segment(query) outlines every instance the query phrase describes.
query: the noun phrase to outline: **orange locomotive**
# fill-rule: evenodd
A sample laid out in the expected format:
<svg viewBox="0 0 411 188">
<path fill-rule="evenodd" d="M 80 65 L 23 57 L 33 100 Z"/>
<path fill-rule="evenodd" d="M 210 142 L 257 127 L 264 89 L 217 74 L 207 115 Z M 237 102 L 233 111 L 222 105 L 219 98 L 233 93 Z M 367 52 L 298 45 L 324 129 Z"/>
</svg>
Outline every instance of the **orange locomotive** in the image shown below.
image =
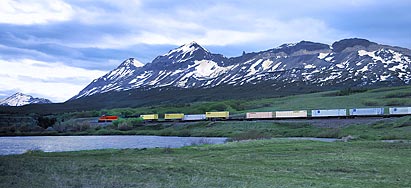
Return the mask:
<svg viewBox="0 0 411 188">
<path fill-rule="evenodd" d="M 117 120 L 118 120 L 118 116 L 108 116 L 105 115 L 101 116 L 98 120 L 98 122 L 111 122 Z"/>
</svg>

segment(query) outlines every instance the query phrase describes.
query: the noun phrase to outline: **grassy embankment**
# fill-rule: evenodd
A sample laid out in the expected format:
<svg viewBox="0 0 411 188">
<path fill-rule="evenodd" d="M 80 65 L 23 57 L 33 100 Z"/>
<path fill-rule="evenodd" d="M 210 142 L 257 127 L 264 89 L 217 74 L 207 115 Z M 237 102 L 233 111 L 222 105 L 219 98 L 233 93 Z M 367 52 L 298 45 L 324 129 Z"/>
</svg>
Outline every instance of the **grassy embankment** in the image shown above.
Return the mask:
<svg viewBox="0 0 411 188">
<path fill-rule="evenodd" d="M 235 142 L 219 145 L 190 146 L 178 149 L 162 148 L 144 150 L 134 149 L 89 151 L 54 153 L 32 152 L 16 156 L 0 156 L 0 187 L 363 187 L 407 187 L 411 185 L 409 156 L 411 156 L 411 142 L 387 143 L 376 141 L 336 142 L 332 143 L 308 141 L 263 140 L 244 142 Z"/>
<path fill-rule="evenodd" d="M 217 111 L 228 110 L 232 114 L 243 114 L 250 111 L 265 111 L 288 110 L 300 110 L 323 109 L 348 108 L 373 107 L 406 106 L 411 106 L 411 86 L 404 86 L 400 87 L 396 87 L 367 90 L 345 90 L 324 92 L 308 94 L 296 95 L 286 97 L 272 98 L 253 100 L 231 100 L 211 102 L 202 102 L 186 104 L 165 105 L 157 106 L 152 106 L 137 108 L 124 108 L 103 110 L 98 113 L 104 112 L 108 114 L 119 115 L 128 114 L 126 115 L 157 113 L 161 114 L 168 113 L 177 113 L 175 112 L 191 114 L 203 113 L 207 111 Z"/>
</svg>

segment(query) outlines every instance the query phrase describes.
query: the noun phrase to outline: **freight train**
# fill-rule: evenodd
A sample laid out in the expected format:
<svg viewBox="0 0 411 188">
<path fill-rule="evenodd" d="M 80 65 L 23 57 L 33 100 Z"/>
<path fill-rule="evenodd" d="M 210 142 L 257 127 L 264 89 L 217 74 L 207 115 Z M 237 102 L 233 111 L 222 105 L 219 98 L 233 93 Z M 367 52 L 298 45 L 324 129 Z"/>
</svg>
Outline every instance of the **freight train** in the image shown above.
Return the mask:
<svg viewBox="0 0 411 188">
<path fill-rule="evenodd" d="M 392 107 L 388 108 L 362 108 L 340 109 L 315 109 L 310 111 L 306 110 L 279 111 L 267 112 L 246 112 L 245 116 L 230 116 L 230 113 L 227 111 L 211 112 L 207 112 L 204 114 L 194 114 L 172 113 L 164 114 L 164 121 L 192 121 L 215 120 L 243 120 L 286 119 L 294 119 L 317 118 L 343 118 L 366 117 L 387 117 L 398 116 L 411 115 L 411 107 Z M 159 120 L 159 114 L 145 114 L 138 116 L 145 121 L 155 121 Z M 105 116 L 106 118 L 109 117 L 115 117 L 113 116 Z"/>
<path fill-rule="evenodd" d="M 301 118 L 312 118 L 351 117 L 371 116 L 378 117 L 392 116 L 411 115 L 411 107 L 393 107 L 388 109 L 387 114 L 384 108 L 363 108 L 341 109 L 319 109 L 311 110 L 309 115 L 309 111 L 305 110 L 282 111 L 266 112 L 247 112 L 244 117 L 234 117 L 230 116 L 228 111 L 214 112 L 207 112 L 204 114 L 164 114 L 164 120 L 174 120 L 191 121 L 195 121 L 213 119 L 221 119 L 225 120 L 230 119 L 244 119 L 248 120 L 257 119 L 284 119 L 288 118 L 292 119 Z M 150 114 L 147 119 L 147 115 L 140 115 L 145 120 L 158 120 L 158 114 Z"/>
</svg>

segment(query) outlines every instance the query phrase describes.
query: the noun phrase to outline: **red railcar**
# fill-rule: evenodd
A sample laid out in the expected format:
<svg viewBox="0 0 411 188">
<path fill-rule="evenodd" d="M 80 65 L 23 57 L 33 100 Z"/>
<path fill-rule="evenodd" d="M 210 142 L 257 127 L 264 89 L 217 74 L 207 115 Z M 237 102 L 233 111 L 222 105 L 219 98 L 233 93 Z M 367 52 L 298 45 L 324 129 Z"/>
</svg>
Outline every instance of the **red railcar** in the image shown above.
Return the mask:
<svg viewBox="0 0 411 188">
<path fill-rule="evenodd" d="M 104 116 L 106 115 L 102 116 L 98 119 L 98 122 L 111 122 L 117 120 L 118 120 L 118 116 Z"/>
</svg>

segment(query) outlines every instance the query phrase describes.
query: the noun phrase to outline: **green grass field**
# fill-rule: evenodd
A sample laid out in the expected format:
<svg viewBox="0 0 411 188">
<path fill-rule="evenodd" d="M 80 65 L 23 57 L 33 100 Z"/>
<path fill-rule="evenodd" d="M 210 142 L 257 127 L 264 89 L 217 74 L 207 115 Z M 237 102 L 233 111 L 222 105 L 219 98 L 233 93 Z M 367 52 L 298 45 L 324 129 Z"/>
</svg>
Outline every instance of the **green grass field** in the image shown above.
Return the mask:
<svg viewBox="0 0 411 188">
<path fill-rule="evenodd" d="M 0 187 L 146 187 L 328 187 L 390 187 L 407 187 L 411 186 L 410 171 L 411 142 L 385 143 L 378 141 L 371 141 L 337 142 L 331 143 L 311 141 L 292 141 L 273 139 L 242 142 L 233 142 L 221 145 L 190 146 L 178 149 L 162 148 L 142 150 L 136 149 L 85 151 L 56 153 L 30 152 L 23 155 L 0 157 Z"/>
<path fill-rule="evenodd" d="M 231 100 L 204 102 L 196 102 L 183 104 L 155 105 L 147 106 L 136 108 L 125 108 L 107 109 L 91 112 L 76 112 L 64 114 L 67 117 L 81 117 L 100 114 L 121 115 L 131 115 L 156 113 L 160 114 L 169 113 L 180 113 L 193 114 L 204 113 L 207 111 L 219 111 L 228 110 L 232 114 L 243 114 L 249 111 L 265 111 L 288 110 L 300 110 L 323 109 L 348 108 L 371 107 L 407 106 L 411 106 L 411 86 L 403 86 L 399 87 L 394 87 L 366 90 L 346 90 L 322 92 L 316 93 L 296 95 L 285 97 L 268 98 L 249 100 Z"/>
</svg>

